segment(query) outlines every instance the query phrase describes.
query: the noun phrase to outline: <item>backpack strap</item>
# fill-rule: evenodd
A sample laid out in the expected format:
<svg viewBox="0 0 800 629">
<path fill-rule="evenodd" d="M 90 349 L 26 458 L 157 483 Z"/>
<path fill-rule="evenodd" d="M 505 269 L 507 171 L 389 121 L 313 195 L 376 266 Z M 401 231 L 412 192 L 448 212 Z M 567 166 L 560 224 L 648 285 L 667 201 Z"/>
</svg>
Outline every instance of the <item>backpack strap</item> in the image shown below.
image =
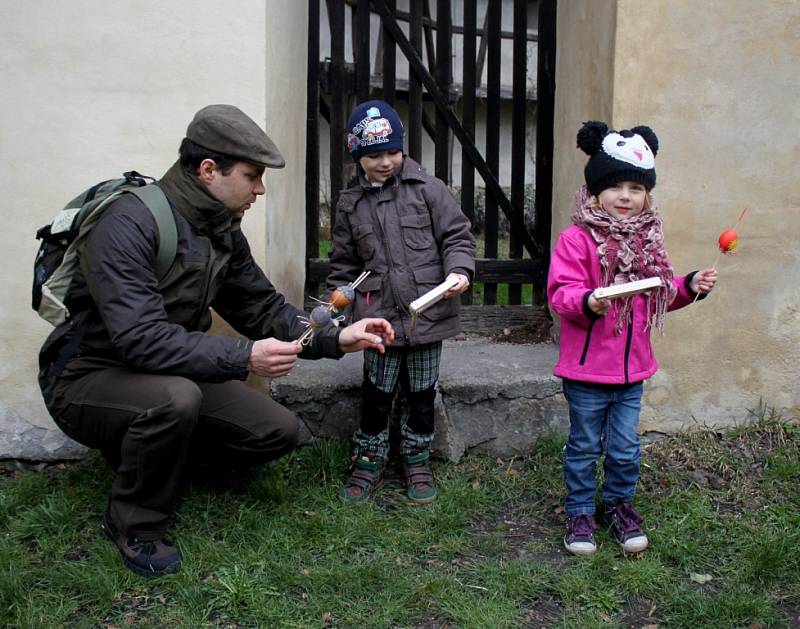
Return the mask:
<svg viewBox="0 0 800 629">
<path fill-rule="evenodd" d="M 155 265 L 155 271 L 159 281 L 164 277 L 174 261 L 177 250 L 177 228 L 170 204 L 161 188 L 154 184 L 149 184 L 143 187 L 129 190 L 132 194 L 136 195 L 151 212 L 156 222 L 159 234 L 159 242 Z"/>
</svg>

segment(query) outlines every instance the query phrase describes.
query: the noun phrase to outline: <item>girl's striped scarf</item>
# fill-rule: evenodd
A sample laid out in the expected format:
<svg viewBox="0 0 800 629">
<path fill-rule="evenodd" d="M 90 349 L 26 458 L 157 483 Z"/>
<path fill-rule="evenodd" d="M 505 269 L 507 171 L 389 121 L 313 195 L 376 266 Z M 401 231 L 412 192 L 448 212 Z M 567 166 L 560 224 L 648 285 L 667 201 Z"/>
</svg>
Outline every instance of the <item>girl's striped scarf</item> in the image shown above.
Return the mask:
<svg viewBox="0 0 800 629">
<path fill-rule="evenodd" d="M 673 283 L 673 270 L 663 244 L 663 224 L 657 209 L 652 206 L 634 217 L 622 220 L 615 219 L 594 203 L 586 187 L 582 186 L 575 195 L 575 211 L 572 217 L 573 223 L 587 230 L 597 244 L 597 253 L 600 258 L 603 287 L 656 276 L 662 280 L 662 287 L 644 294 L 649 315 L 646 325 L 656 327 L 662 335 L 667 308 L 677 296 L 677 289 Z M 615 331 L 620 334 L 624 325 L 631 320 L 634 295 L 629 297 L 612 300 L 612 311 L 615 317 Z"/>
</svg>

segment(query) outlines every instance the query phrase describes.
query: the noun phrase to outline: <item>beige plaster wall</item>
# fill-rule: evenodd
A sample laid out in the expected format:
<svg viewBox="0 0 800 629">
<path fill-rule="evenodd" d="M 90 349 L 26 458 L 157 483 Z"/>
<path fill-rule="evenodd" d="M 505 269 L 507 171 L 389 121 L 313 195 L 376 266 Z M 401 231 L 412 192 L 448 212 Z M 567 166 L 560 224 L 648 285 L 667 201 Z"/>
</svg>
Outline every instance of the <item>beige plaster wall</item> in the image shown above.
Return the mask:
<svg viewBox="0 0 800 629">
<path fill-rule="evenodd" d="M 265 50 L 265 108 L 267 112 L 266 128 L 286 159 L 286 168 L 279 170 L 268 170 L 266 177 L 266 267 L 271 280 L 292 304 L 302 305 L 305 274 L 305 182 L 308 3 L 294 0 L 270 0 L 269 4 Z"/>
<path fill-rule="evenodd" d="M 797 367 L 800 362 L 800 257 L 797 247 L 800 218 L 796 173 L 800 150 L 796 135 L 800 124 L 800 39 L 800 4 L 791 1 L 754 3 L 743 0 L 709 0 L 699 3 L 688 0 L 618 0 L 613 46 L 612 89 L 599 91 L 602 104 L 595 105 L 591 89 L 592 71 L 582 57 L 565 50 L 566 40 L 560 40 L 558 61 L 555 199 L 566 199 L 579 181 L 585 158 L 574 146 L 574 137 L 582 118 L 609 119 L 619 128 L 648 123 L 660 138 L 656 200 L 664 217 L 667 246 L 678 273 L 710 265 L 715 260 L 717 234 L 734 223 L 742 207 L 751 208 L 741 228 L 740 254 L 719 261 L 720 282 L 711 299 L 669 315 L 665 336 L 654 343 L 662 367 L 646 386 L 642 430 L 673 430 L 700 422 L 724 425 L 745 419 L 759 401 L 779 408 L 796 409 L 800 403 Z M 559 34 L 581 27 L 564 23 L 580 5 L 596 7 L 594 2 L 559 4 Z M 554 217 L 554 234 L 567 223 L 568 213 Z M 596 31 L 587 27 L 578 37 L 588 41 Z"/>
<path fill-rule="evenodd" d="M 50 328 L 29 309 L 31 265 L 37 246 L 33 238 L 36 228 L 49 221 L 68 199 L 92 183 L 132 168 L 159 177 L 177 157 L 177 147 L 194 112 L 208 103 L 234 103 L 268 128 L 291 166 L 267 175 L 272 201 L 258 201 L 243 223 L 254 253 L 269 272 L 275 256 L 266 259 L 267 241 L 302 246 L 302 185 L 295 194 L 274 194 L 291 178 L 297 180 L 296 165 L 302 163 L 305 108 L 305 84 L 298 88 L 291 76 L 277 81 L 271 56 L 299 75 L 306 73 L 303 53 L 305 8 L 303 3 L 241 0 L 234 10 L 212 0 L 119 0 L 115 2 L 92 0 L 14 2 L 1 0 L 0 11 L 0 80 L 5 88 L 0 104 L 1 189 L 7 226 L 0 232 L 0 262 L 4 294 L 0 306 L 0 434 L 12 427 L 16 436 L 27 426 L 53 428 L 35 384 L 37 350 Z M 266 211 L 284 213 L 298 228 L 268 239 Z M 278 284 L 303 281 L 281 271 Z M 271 217 L 269 228 L 281 225 L 281 218 Z M 42 440 L 51 442 L 51 435 L 42 433 Z"/>
</svg>

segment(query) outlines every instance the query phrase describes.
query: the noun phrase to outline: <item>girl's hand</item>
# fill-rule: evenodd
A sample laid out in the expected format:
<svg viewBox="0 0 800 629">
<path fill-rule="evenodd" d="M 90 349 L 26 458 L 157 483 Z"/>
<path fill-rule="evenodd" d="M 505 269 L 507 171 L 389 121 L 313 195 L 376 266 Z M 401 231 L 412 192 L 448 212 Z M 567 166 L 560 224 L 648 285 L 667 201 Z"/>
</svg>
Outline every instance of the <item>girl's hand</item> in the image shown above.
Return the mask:
<svg viewBox="0 0 800 629">
<path fill-rule="evenodd" d="M 596 299 L 594 295 L 590 295 L 587 304 L 591 311 L 598 315 L 605 315 L 608 311 L 611 305 L 610 300 L 606 299 Z"/>
<path fill-rule="evenodd" d="M 450 273 L 447 278 L 454 277 L 458 279 L 458 284 L 447 290 L 443 296 L 444 299 L 448 299 L 452 297 L 460 294 L 467 290 L 469 286 L 469 280 L 467 276 L 457 273 Z"/>
<path fill-rule="evenodd" d="M 708 294 L 714 287 L 718 278 L 718 272 L 713 268 L 708 268 L 697 272 L 692 278 L 691 284 L 691 288 L 695 293 L 702 294 Z"/>
</svg>

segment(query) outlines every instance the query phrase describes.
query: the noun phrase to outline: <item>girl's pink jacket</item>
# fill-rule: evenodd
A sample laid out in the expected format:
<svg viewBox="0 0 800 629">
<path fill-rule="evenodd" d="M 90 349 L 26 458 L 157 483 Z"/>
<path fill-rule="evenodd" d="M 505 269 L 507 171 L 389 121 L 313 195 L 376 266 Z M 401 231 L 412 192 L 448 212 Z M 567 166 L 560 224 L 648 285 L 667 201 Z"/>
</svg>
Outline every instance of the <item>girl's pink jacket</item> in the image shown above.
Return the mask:
<svg viewBox="0 0 800 629">
<path fill-rule="evenodd" d="M 634 296 L 632 321 L 624 326 L 619 334 L 614 331 L 613 306 L 605 316 L 598 316 L 588 308 L 588 298 L 593 290 L 601 286 L 601 268 L 596 243 L 585 229 L 573 225 L 561 233 L 551 258 L 548 278 L 547 293 L 550 306 L 561 318 L 559 358 L 554 370 L 555 376 L 582 381 L 610 384 L 626 384 L 640 382 L 652 376 L 658 368 L 650 340 L 651 329 L 647 324 L 646 300 L 642 294 Z M 674 310 L 690 304 L 695 294 L 689 289 L 692 274 L 672 279 L 679 293 L 667 310 Z"/>
</svg>

